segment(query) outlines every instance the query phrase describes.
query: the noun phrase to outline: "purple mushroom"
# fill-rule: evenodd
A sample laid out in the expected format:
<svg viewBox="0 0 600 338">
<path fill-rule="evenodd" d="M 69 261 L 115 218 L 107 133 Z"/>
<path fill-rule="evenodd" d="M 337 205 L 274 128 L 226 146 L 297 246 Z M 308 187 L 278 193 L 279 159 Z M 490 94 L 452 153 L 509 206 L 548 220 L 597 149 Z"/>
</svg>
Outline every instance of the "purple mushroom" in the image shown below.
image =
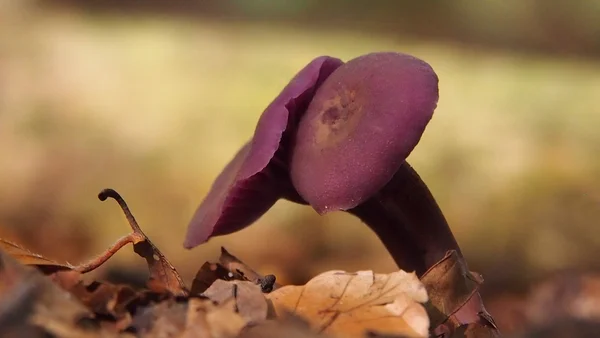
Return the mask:
<svg viewBox="0 0 600 338">
<path fill-rule="evenodd" d="M 422 60 L 403 54 L 390 52 L 367 54 L 344 63 L 338 59 L 325 56 L 314 59 L 297 74 L 261 115 L 252 139 L 244 145 L 215 181 L 208 194 L 199 206 L 190 222 L 184 245 L 188 249 L 206 242 L 209 238 L 234 232 L 248 226 L 262 215 L 280 198 L 311 205 L 319 214 L 340 210 L 354 214 L 370 227 L 382 241 L 401 269 L 415 272 L 420 276 L 452 250 L 458 254 L 462 266 L 467 268 L 458 245 L 438 205 L 424 182 L 405 160 L 419 141 L 438 103 L 438 79 L 432 68 Z M 483 306 L 479 293 L 475 292 L 468 302 L 456 309 L 453 315 L 458 324 L 480 322 L 488 315 Z"/>
<path fill-rule="evenodd" d="M 359 217 L 377 234 L 400 267 L 422 274 L 450 250 L 460 251 L 444 217 L 427 187 L 405 160 L 419 140 L 436 107 L 438 98 L 437 75 L 426 62 L 408 55 L 390 52 L 367 54 L 344 63 L 338 59 L 325 56 L 314 59 L 294 77 L 263 113 L 259 120 L 252 140 L 246 143 L 215 181 L 204 201 L 198 207 L 189 225 L 184 247 L 190 248 L 205 242 L 212 237 L 231 233 L 248 226 L 262 215 L 280 198 L 311 205 L 320 214 L 336 210 L 345 210 Z"/>
</svg>

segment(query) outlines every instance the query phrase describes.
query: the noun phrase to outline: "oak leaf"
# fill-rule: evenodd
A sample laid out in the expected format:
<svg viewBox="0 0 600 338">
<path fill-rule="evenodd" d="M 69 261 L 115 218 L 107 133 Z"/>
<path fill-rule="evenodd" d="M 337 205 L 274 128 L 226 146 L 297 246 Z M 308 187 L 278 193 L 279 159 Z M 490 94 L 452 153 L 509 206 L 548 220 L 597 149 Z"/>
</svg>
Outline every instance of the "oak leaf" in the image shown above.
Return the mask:
<svg viewBox="0 0 600 338">
<path fill-rule="evenodd" d="M 309 322 L 315 331 L 337 336 L 350 337 L 363 337 L 365 333 L 373 335 L 400 335 L 410 337 L 427 337 L 429 327 L 429 319 L 424 308 L 421 304 L 429 300 L 425 288 L 414 273 L 407 273 L 401 270 L 390 274 L 376 274 L 371 271 L 361 271 L 354 273 L 339 271 L 329 271 L 317 276 L 302 286 L 284 286 L 265 296 L 272 302 L 273 310 L 277 316 L 281 317 L 288 313 L 300 316 Z"/>
</svg>

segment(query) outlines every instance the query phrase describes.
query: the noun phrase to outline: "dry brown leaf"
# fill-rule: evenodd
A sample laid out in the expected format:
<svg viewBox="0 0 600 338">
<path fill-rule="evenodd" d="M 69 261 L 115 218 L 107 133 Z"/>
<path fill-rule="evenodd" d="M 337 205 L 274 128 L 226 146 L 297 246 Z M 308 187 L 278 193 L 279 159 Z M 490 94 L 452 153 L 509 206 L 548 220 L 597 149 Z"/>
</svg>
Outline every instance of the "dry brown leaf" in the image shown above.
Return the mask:
<svg viewBox="0 0 600 338">
<path fill-rule="evenodd" d="M 133 232 L 119 239 L 107 250 L 89 261 L 76 266 L 68 264 L 59 263 L 32 252 L 10 241 L 0 239 L 0 248 L 24 264 L 36 266 L 46 274 L 52 274 L 58 271 L 74 270 L 80 273 L 85 273 L 94 270 L 104 263 L 124 246 L 130 243 L 134 245 L 134 252 L 146 260 L 150 274 L 148 286 L 151 290 L 158 292 L 169 292 L 177 296 L 184 296 L 189 293 L 183 281 L 174 267 L 144 233 L 131 213 L 126 203 L 118 193 L 111 189 L 104 189 L 97 197 L 103 201 L 110 197 L 116 200 L 124 212 Z"/>
<path fill-rule="evenodd" d="M 58 287 L 33 268 L 23 266 L 9 255 L 0 250 L 0 331 L 3 337 L 46 337 L 50 336 L 63 337 L 112 337 L 117 335 L 93 325 L 92 313 L 67 292 Z"/>
<path fill-rule="evenodd" d="M 247 322 L 257 322 L 267 319 L 268 305 L 259 285 L 246 281 L 230 281 L 216 280 L 203 294 L 203 295 L 220 304 L 232 300 L 234 301 L 236 310 Z"/>
<path fill-rule="evenodd" d="M 167 291 L 176 296 L 186 296 L 188 292 L 182 279 L 174 267 L 153 243 L 146 237 L 144 241 L 134 244 L 134 251 L 146 260 L 150 274 L 148 285 L 149 289 L 158 292 L 162 292 Z"/>
<path fill-rule="evenodd" d="M 50 274 L 59 271 L 72 269 L 72 266 L 66 263 L 60 263 L 33 252 L 13 242 L 0 238 L 0 249 L 17 260 L 19 262 L 24 265 L 36 266 L 43 272 L 46 274 Z"/>
<path fill-rule="evenodd" d="M 363 337 L 365 333 L 373 333 L 385 335 L 402 335 L 410 337 L 424 337 L 428 336 L 429 322 L 425 309 L 420 303 L 426 302 L 428 298 L 424 287 L 415 274 L 399 271 L 389 274 L 375 274 L 371 271 L 362 271 L 354 273 L 339 271 L 330 271 L 317 276 L 303 286 L 285 286 L 267 295 L 273 306 L 275 313 L 280 317 L 290 313 L 304 318 L 319 332 L 346 337 Z"/>
<path fill-rule="evenodd" d="M 442 260 L 432 267 L 422 276 L 421 280 L 428 290 L 429 300 L 427 307 L 431 322 L 432 327 L 442 324 L 453 313 L 464 304 L 465 304 L 472 294 L 478 290 L 479 284 L 477 280 L 470 275 L 465 266 L 461 264 L 456 251 L 452 251 L 443 258 Z"/>
<path fill-rule="evenodd" d="M 150 274 L 150 278 L 148 282 L 148 287 L 152 290 L 158 292 L 167 291 L 177 296 L 185 296 L 189 293 L 182 279 L 174 267 L 142 231 L 123 198 L 115 191 L 111 189 L 104 189 L 97 197 L 103 201 L 110 197 L 116 200 L 123 211 L 133 231 L 131 234 L 122 238 L 105 253 L 101 255 L 89 264 L 92 267 L 96 267 L 104 262 L 126 243 L 133 243 L 135 252 L 140 256 L 146 260 Z"/>
<path fill-rule="evenodd" d="M 193 280 L 190 292 L 190 295 L 200 295 L 205 291 L 217 280 L 229 281 L 234 280 L 246 281 L 247 280 L 243 275 L 238 272 L 231 272 L 219 263 L 215 263 L 205 262 L 196 274 Z"/>
<path fill-rule="evenodd" d="M 482 277 L 476 273 L 468 271 L 467 267 L 456 251 L 449 251 L 444 258 L 434 265 L 420 278 L 427 289 L 429 300 L 425 305 L 435 334 L 444 337 L 464 337 L 467 331 L 469 337 L 497 337 L 499 333 L 493 319 L 487 312 L 483 306 L 478 290 L 483 281 Z"/>
<path fill-rule="evenodd" d="M 251 268 L 236 257 L 231 254 L 223 247 L 221 249 L 221 255 L 219 259 L 219 263 L 232 273 L 236 272 L 244 276 L 247 280 L 255 283 L 261 285 L 262 290 L 267 293 L 273 291 L 281 286 L 274 281 L 276 280 L 274 275 L 269 275 L 263 276 Z"/>
<path fill-rule="evenodd" d="M 126 328 L 131 323 L 131 317 L 128 310 L 128 305 L 140 299 L 141 295 L 134 290 L 127 286 L 121 285 L 114 285 L 106 283 L 94 282 L 87 285 L 80 283 L 68 290 L 87 307 L 97 315 L 115 322 L 115 329 L 120 331 Z"/>
</svg>

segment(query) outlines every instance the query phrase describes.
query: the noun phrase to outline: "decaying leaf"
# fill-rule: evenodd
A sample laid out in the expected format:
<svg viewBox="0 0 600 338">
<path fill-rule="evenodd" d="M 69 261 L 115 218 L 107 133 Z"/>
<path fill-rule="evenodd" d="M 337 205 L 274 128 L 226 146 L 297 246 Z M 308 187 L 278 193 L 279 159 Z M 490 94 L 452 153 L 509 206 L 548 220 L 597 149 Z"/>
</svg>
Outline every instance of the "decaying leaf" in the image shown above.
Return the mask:
<svg viewBox="0 0 600 338">
<path fill-rule="evenodd" d="M 241 260 L 231 254 L 223 247 L 221 249 L 221 255 L 219 259 L 219 263 L 223 265 L 226 269 L 232 272 L 236 272 L 241 274 L 249 281 L 251 281 L 260 285 L 263 292 L 270 292 L 280 287 L 280 285 L 275 282 L 275 276 L 269 275 L 264 276 L 260 274 L 241 261 Z"/>
<path fill-rule="evenodd" d="M 97 197 L 103 201 L 109 197 L 115 199 L 123 211 L 133 231 L 129 236 L 126 236 L 119 241 L 128 241 L 133 243 L 135 252 L 146 260 L 150 273 L 150 278 L 148 282 L 148 287 L 152 290 L 159 292 L 165 290 L 177 296 L 186 296 L 188 292 L 182 279 L 174 267 L 142 231 L 123 198 L 115 191 L 111 189 L 104 189 Z M 107 255 L 98 257 L 98 261 L 106 261 L 105 256 L 111 257 L 113 253 L 108 252 Z"/>
<path fill-rule="evenodd" d="M 466 337 L 479 338 L 499 336 L 498 330 L 491 316 L 485 311 L 478 291 L 480 285 L 483 281 L 481 276 L 476 273 L 468 271 L 464 261 L 460 259 L 456 251 L 449 251 L 443 259 L 433 266 L 420 278 L 425 286 L 429 295 L 429 300 L 425 305 L 435 334 L 441 337 Z"/>
<path fill-rule="evenodd" d="M 274 275 L 268 275 L 264 276 L 258 273 L 222 247 L 221 250 L 221 255 L 218 263 L 214 263 L 208 262 L 204 263 L 196 275 L 192 283 L 190 294 L 195 295 L 201 294 L 213 284 L 216 280 L 233 281 L 231 280 L 245 281 L 249 281 L 260 286 L 262 292 L 266 293 L 270 292 L 279 287 L 277 283 Z"/>
<path fill-rule="evenodd" d="M 32 252 L 12 242 L 0 239 L 0 249 L 4 250 L 23 264 L 36 266 L 46 274 L 52 274 L 58 271 L 74 270 L 80 273 L 85 273 L 95 269 L 104 263 L 125 245 L 132 243 L 137 254 L 146 260 L 150 273 L 148 287 L 152 290 L 158 292 L 167 291 L 177 296 L 186 296 L 188 292 L 183 281 L 173 266 L 143 232 L 122 197 L 115 191 L 111 189 L 104 189 L 97 197 L 103 201 L 110 197 L 116 200 L 122 209 L 133 232 L 120 238 L 107 250 L 91 260 L 76 266 L 64 263 L 59 263 Z"/>
<path fill-rule="evenodd" d="M 158 302 L 172 298 L 169 293 L 157 293 L 145 290 L 137 291 L 127 285 L 117 285 L 95 281 L 88 284 L 80 283 L 68 290 L 98 317 L 106 321 L 110 321 L 115 330 L 120 331 L 126 329 L 132 322 L 131 311 L 142 307 L 154 302 Z"/>
<path fill-rule="evenodd" d="M 345 337 L 363 337 L 365 333 L 388 335 L 403 335 L 409 337 L 424 337 L 428 336 L 429 320 L 422 304 L 428 300 L 426 290 L 415 274 L 399 271 L 389 274 L 376 274 L 371 271 L 362 271 L 354 273 L 339 271 L 330 271 L 317 276 L 303 286 L 285 286 L 267 295 L 273 306 L 275 313 L 280 316 L 290 313 L 304 318 L 319 332 Z"/>
<path fill-rule="evenodd" d="M 45 257 L 39 254 L 34 253 L 27 249 L 15 243 L 4 239 L 0 239 L 0 250 L 11 256 L 23 265 L 36 266 L 43 272 L 46 274 L 50 274 L 58 271 L 69 270 L 73 268 L 72 266 L 66 263 L 60 263 Z"/>
<path fill-rule="evenodd" d="M 243 275 L 236 271 L 230 271 L 219 263 L 215 263 L 205 262 L 196 274 L 193 280 L 190 292 L 191 295 L 197 295 L 201 294 L 209 288 L 215 281 L 220 280 L 229 281 L 234 280 L 245 281 L 247 280 Z"/>
<path fill-rule="evenodd" d="M 109 337 L 116 336 L 95 325 L 89 325 L 93 314 L 67 292 L 58 287 L 33 268 L 23 266 L 0 249 L 0 331 L 3 337 L 46 337 L 50 336 L 63 337 Z"/>
<path fill-rule="evenodd" d="M 230 301 L 234 301 L 236 310 L 247 322 L 258 322 L 267 319 L 268 308 L 266 300 L 261 290 L 260 286 L 248 281 L 230 281 L 216 280 L 203 294 L 203 295 L 220 304 Z"/>
</svg>

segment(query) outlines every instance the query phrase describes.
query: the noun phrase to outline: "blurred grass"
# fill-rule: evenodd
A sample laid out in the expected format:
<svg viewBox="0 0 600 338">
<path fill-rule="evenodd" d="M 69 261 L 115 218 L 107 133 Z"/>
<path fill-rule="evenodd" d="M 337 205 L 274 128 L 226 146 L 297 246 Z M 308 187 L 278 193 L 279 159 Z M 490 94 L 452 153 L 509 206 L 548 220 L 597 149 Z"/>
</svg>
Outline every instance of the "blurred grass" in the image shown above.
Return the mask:
<svg viewBox="0 0 600 338">
<path fill-rule="evenodd" d="M 353 217 L 339 213 L 320 218 L 308 208 L 282 201 L 255 225 L 239 233 L 214 240 L 202 248 L 184 252 L 181 246 L 187 222 L 217 174 L 252 132 L 259 115 L 298 69 L 318 55 L 329 54 L 346 60 L 371 51 L 394 50 L 413 54 L 429 62 L 440 76 L 440 102 L 432 122 L 410 160 L 433 191 L 474 268 L 490 276 L 488 280 L 510 281 L 565 267 L 600 267 L 592 258 L 600 244 L 598 227 L 600 197 L 600 107 L 600 66 L 598 62 L 476 50 L 419 41 L 397 41 L 365 34 L 303 30 L 282 26 L 182 21 L 161 17 L 102 16 L 64 10 L 40 10 L 25 3 L 7 6 L 0 16 L 0 127 L 0 230 L 7 236 L 19 237 L 46 253 L 73 261 L 101 250 L 126 230 L 126 222 L 115 205 L 100 204 L 94 196 L 103 188 L 111 187 L 123 194 L 145 231 L 189 278 L 205 260 L 215 258 L 222 244 L 256 268 L 279 274 L 284 281 L 299 281 L 319 271 L 331 268 L 393 270 L 393 263 L 375 237 Z M 133 262 L 133 255 L 120 254 L 112 264 Z"/>
</svg>

